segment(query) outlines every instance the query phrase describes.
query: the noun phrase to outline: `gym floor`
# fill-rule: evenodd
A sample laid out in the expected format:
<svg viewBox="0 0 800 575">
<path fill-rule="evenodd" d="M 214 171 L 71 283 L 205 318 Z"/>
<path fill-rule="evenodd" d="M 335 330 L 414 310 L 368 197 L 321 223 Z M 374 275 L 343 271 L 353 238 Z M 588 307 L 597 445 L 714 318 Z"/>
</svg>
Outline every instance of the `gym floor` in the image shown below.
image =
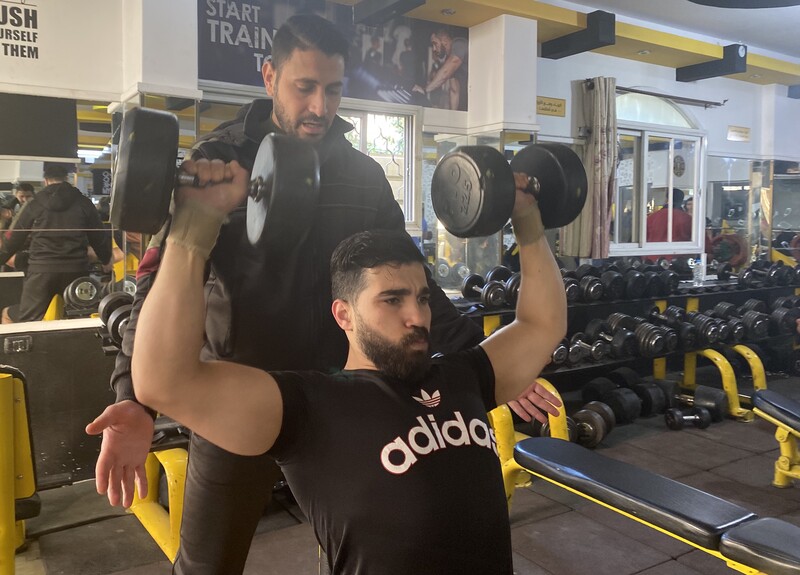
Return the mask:
<svg viewBox="0 0 800 575">
<path fill-rule="evenodd" d="M 571 493 L 540 480 L 515 493 L 511 520 L 516 575 L 711 575 L 735 573 L 720 560 Z M 770 486 L 778 453 L 773 426 L 759 419 L 749 423 L 727 420 L 703 430 L 690 427 L 680 431 L 668 431 L 661 415 L 614 428 L 597 449 L 605 455 L 642 467 L 734 502 L 764 517 L 772 515 L 800 526 L 800 484 L 784 490 Z M 42 492 L 42 514 L 28 523 L 30 545 L 16 557 L 16 575 L 131 575 L 170 574 L 170 564 L 134 516 L 110 507 L 105 499 L 95 494 L 93 482 L 83 482 L 72 486 Z M 245 573 L 265 575 L 311 575 L 317 573 L 317 545 L 311 528 L 287 495 L 279 493 L 262 519 L 254 539 Z M 768 378 L 768 387 L 800 401 L 800 379 L 772 373 Z"/>
</svg>

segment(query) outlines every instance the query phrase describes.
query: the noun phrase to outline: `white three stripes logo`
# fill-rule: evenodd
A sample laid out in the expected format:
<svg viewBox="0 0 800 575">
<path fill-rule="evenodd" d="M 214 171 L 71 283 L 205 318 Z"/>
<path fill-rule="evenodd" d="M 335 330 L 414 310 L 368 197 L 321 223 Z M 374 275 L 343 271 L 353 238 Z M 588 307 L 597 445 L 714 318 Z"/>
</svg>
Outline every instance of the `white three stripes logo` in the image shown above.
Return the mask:
<svg viewBox="0 0 800 575">
<path fill-rule="evenodd" d="M 421 397 L 411 396 L 418 402 L 427 407 L 432 408 L 438 406 L 441 401 L 440 391 L 436 390 L 430 395 L 424 390 L 420 390 Z"/>
</svg>

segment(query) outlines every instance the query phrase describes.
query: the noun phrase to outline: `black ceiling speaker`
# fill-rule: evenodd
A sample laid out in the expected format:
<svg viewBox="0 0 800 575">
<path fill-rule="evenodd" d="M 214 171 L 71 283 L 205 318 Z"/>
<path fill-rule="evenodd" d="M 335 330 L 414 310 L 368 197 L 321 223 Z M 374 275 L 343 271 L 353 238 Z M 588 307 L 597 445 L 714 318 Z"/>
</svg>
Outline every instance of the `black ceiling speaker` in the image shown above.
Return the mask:
<svg viewBox="0 0 800 575">
<path fill-rule="evenodd" d="M 688 0 L 691 2 L 697 4 L 714 7 L 740 9 L 753 9 L 768 8 L 787 7 L 800 5 L 800 0 Z"/>
<path fill-rule="evenodd" d="M 709 78 L 736 74 L 746 72 L 747 46 L 740 44 L 732 44 L 723 47 L 723 58 L 686 66 L 676 69 L 676 80 L 680 82 L 689 82 Z"/>
<path fill-rule="evenodd" d="M 395 17 L 401 16 L 414 9 L 425 4 L 425 0 L 363 0 L 353 6 L 353 17 L 355 23 L 361 23 L 370 26 L 377 26 Z"/>
</svg>

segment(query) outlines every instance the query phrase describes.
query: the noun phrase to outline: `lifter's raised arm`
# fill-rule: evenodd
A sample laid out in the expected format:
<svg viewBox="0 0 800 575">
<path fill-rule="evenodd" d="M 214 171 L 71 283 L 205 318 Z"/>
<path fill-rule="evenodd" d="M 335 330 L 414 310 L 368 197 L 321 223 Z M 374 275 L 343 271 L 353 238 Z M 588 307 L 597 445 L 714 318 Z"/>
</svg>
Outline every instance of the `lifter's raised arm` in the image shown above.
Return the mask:
<svg viewBox="0 0 800 575">
<path fill-rule="evenodd" d="M 176 192 L 176 205 L 169 237 L 157 277 L 139 316 L 132 365 L 134 388 L 138 399 L 144 404 L 180 422 L 219 447 L 243 455 L 258 455 L 270 448 L 280 429 L 282 414 L 281 397 L 274 379 L 263 371 L 229 362 L 201 362 L 199 358 L 204 336 L 204 273 L 206 262 L 227 214 L 243 202 L 247 191 L 248 173 L 235 162 L 226 164 L 219 160 L 184 161 L 183 170 L 196 175 L 202 188 L 181 187 Z"/>
<path fill-rule="evenodd" d="M 521 282 L 514 321 L 481 344 L 489 356 L 495 373 L 496 387 L 495 395 L 498 404 L 514 399 L 537 378 L 543 367 L 549 362 L 552 351 L 564 336 L 567 328 L 567 303 L 559 270 L 544 234 L 544 228 L 536 201 L 532 195 L 523 191 L 528 185 L 529 179 L 526 175 L 514 173 L 517 188 L 515 205 L 512 215 L 512 223 L 519 248 L 521 272 Z"/>
</svg>

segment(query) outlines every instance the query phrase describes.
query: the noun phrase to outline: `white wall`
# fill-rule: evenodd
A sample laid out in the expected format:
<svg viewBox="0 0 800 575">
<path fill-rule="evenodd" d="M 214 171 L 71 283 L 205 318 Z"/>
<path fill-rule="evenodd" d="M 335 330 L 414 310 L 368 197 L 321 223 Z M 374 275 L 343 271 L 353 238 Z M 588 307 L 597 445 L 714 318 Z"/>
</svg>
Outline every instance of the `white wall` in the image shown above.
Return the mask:
<svg viewBox="0 0 800 575">
<path fill-rule="evenodd" d="M 120 101 L 139 90 L 184 97 L 200 97 L 197 85 L 197 0 L 38 0 L 35 4 L 3 4 L 31 11 L 29 26 L 3 25 L 0 29 L 21 31 L 29 34 L 27 42 L 0 41 L 0 92 L 104 101 Z M 11 56 L 9 43 L 22 48 L 12 48 L 20 53 L 31 53 L 32 57 Z"/>
<path fill-rule="evenodd" d="M 615 77 L 619 86 L 637 88 L 672 95 L 717 102 L 727 101 L 723 106 L 707 108 L 682 105 L 682 109 L 695 119 L 699 128 L 708 134 L 708 154 L 734 157 L 800 159 L 800 139 L 796 134 L 796 126 L 800 126 L 800 101 L 788 99 L 785 86 L 770 87 L 724 78 L 715 78 L 689 83 L 676 82 L 675 69 L 591 53 L 585 53 L 558 60 L 538 59 L 538 96 L 567 99 L 567 117 L 539 116 L 540 136 L 577 137 L 577 129 L 582 114 L 574 93 L 574 82 L 597 76 Z M 739 126 L 751 129 L 749 142 L 727 141 L 728 126 Z"/>
<path fill-rule="evenodd" d="M 107 100 L 118 98 L 121 82 L 121 59 L 122 53 L 120 36 L 121 2 L 105 0 L 38 0 L 30 5 L 6 4 L 9 8 L 18 7 L 36 11 L 35 27 L 16 27 L 7 25 L 0 28 L 7 30 L 17 30 L 36 35 L 34 41 L 24 42 L 1 41 L 23 47 L 25 51 L 36 50 L 36 58 L 25 58 L 6 55 L 4 46 L 0 46 L 0 92 L 30 94 L 56 97 Z"/>
<path fill-rule="evenodd" d="M 469 65 L 469 100 L 468 121 L 470 133 L 497 132 L 501 130 L 534 131 L 538 129 L 536 114 L 536 78 L 537 26 L 536 21 L 513 16 L 504 15 L 470 28 Z"/>
</svg>

